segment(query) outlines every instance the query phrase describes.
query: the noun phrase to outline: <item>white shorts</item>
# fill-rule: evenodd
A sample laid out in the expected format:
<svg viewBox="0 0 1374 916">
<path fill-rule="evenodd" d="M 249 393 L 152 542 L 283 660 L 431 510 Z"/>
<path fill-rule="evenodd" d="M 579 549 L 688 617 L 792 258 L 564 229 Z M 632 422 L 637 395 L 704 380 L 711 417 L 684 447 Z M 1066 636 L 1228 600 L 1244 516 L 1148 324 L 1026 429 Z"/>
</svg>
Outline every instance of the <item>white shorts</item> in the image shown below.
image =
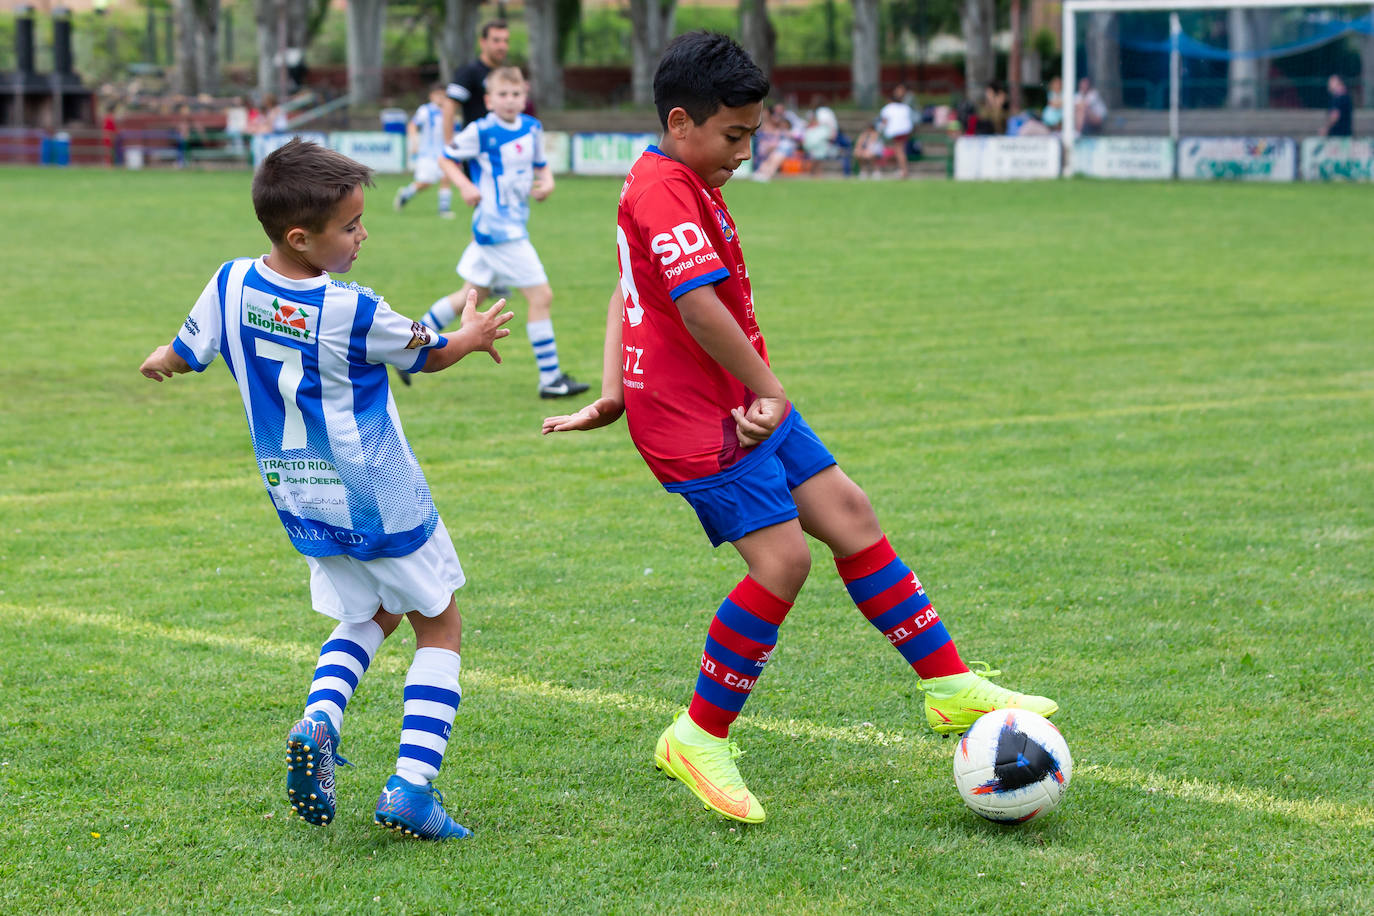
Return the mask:
<svg viewBox="0 0 1374 916">
<path fill-rule="evenodd" d="M 365 561 L 345 555 L 306 558 L 309 570 L 313 609 L 327 616 L 346 622 L 363 622 L 374 617 L 380 606 L 391 613 L 400 614 L 416 611 L 427 617 L 437 616 L 447 608 L 456 590 L 465 584 L 465 576 L 447 530 L 441 519 L 429 540 L 417 550 L 403 557 L 386 557 Z"/>
<path fill-rule="evenodd" d="M 463 280 L 486 289 L 499 285 L 522 289 L 548 284 L 547 274 L 531 242 L 527 238 L 491 245 L 481 245 L 470 241 L 455 270 Z"/>
<path fill-rule="evenodd" d="M 414 161 L 414 178 L 417 183 L 426 184 L 438 184 L 443 175 L 439 162 L 437 158 L 418 156 Z"/>
</svg>

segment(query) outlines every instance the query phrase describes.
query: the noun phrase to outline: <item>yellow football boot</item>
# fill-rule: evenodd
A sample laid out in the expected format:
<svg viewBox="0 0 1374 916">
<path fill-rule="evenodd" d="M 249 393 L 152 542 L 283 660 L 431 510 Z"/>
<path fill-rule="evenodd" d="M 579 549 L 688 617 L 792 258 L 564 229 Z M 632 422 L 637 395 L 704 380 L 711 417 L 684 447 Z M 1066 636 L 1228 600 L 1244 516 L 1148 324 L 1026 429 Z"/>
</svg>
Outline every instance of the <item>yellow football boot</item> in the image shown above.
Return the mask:
<svg viewBox="0 0 1374 916">
<path fill-rule="evenodd" d="M 734 742 L 711 735 L 692 722 L 684 709 L 659 737 L 654 757 L 655 766 L 668 777 L 679 780 L 710 809 L 727 818 L 750 824 L 761 823 L 766 817 L 763 807 L 747 788 L 734 761 L 743 753 Z"/>
<path fill-rule="evenodd" d="M 923 693 L 927 721 L 935 732 L 943 734 L 958 733 L 967 730 L 979 717 L 994 710 L 1009 708 L 1025 709 L 1045 717 L 1053 715 L 1059 708 L 1056 702 L 1046 697 L 1017 693 L 992 683 L 986 679 L 1001 675 L 1001 670 L 991 670 L 986 662 L 972 662 L 971 665 L 982 665 L 981 669 L 960 674 L 917 681 Z"/>
</svg>

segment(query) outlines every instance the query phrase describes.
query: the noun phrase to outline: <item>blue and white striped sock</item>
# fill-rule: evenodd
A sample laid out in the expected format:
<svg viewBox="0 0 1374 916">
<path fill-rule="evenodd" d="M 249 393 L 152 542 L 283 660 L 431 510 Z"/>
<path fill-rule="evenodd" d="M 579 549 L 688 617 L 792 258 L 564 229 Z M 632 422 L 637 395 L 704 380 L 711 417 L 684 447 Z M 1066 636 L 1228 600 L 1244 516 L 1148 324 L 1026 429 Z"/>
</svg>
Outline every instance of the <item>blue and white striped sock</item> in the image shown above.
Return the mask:
<svg viewBox="0 0 1374 916">
<path fill-rule="evenodd" d="M 440 213 L 446 213 L 451 211 L 452 193 L 452 188 L 440 188 L 438 192 L 438 209 Z"/>
<path fill-rule="evenodd" d="M 456 319 L 458 313 L 451 303 L 448 296 L 444 296 L 434 302 L 427 313 L 421 320 L 424 325 L 440 332 Z"/>
<path fill-rule="evenodd" d="M 361 623 L 340 623 L 323 645 L 310 688 L 304 713 L 305 718 L 315 711 L 324 711 L 338 733 L 340 731 L 345 708 L 385 637 L 381 628 L 375 621 L 369 620 Z"/>
<path fill-rule="evenodd" d="M 547 384 L 556 380 L 560 374 L 560 370 L 555 337 L 551 318 L 527 323 L 527 331 L 537 364 L 540 384 Z"/>
<path fill-rule="evenodd" d="M 417 649 L 408 673 L 404 690 L 404 714 L 396 770 L 397 775 L 414 784 L 427 785 L 436 777 L 442 764 L 451 729 L 461 698 L 459 679 L 461 663 L 459 654 L 450 650 L 433 647 L 422 647 Z"/>
</svg>

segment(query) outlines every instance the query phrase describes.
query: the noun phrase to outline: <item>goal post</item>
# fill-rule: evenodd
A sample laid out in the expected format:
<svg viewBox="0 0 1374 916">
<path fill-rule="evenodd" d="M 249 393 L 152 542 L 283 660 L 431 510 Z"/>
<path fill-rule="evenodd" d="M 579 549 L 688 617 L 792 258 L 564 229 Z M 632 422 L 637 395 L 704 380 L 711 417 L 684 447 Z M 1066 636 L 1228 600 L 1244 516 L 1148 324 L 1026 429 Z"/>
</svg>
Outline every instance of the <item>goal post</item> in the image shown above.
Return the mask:
<svg viewBox="0 0 1374 916">
<path fill-rule="evenodd" d="M 1132 67 L 1149 75 L 1132 83 L 1131 93 L 1148 98 L 1150 134 L 1161 135 L 1163 109 L 1167 107 L 1167 132 L 1176 143 L 1186 128 L 1185 111 L 1196 127 L 1199 107 L 1211 111 L 1201 122 L 1219 121 L 1216 111 L 1240 112 L 1226 122 L 1234 126 L 1257 125 L 1254 135 L 1274 132 L 1262 126 L 1279 120 L 1262 114 L 1283 114 L 1283 105 L 1311 109 L 1324 90 L 1325 75 L 1287 79 L 1280 91 L 1270 92 L 1270 75 L 1289 68 L 1325 66 L 1330 74 L 1360 58 L 1359 72 L 1352 81 L 1363 89 L 1366 105 L 1374 101 L 1374 8 L 1369 0 L 1359 3 L 1324 0 L 1063 0 L 1061 28 L 1062 120 L 1060 129 L 1066 154 L 1071 154 L 1078 135 L 1075 113 L 1079 99 L 1079 40 L 1089 45 L 1085 69 L 1092 70 L 1093 51 L 1116 83 L 1111 87 L 1118 102 L 1126 96 L 1127 73 Z M 1299 117 L 1299 133 L 1316 134 L 1322 121 L 1315 114 Z M 1104 21 L 1114 30 L 1110 38 L 1101 34 Z M 1104 74 L 1090 73 L 1100 83 Z M 1354 35 L 1358 43 L 1344 41 Z"/>
</svg>

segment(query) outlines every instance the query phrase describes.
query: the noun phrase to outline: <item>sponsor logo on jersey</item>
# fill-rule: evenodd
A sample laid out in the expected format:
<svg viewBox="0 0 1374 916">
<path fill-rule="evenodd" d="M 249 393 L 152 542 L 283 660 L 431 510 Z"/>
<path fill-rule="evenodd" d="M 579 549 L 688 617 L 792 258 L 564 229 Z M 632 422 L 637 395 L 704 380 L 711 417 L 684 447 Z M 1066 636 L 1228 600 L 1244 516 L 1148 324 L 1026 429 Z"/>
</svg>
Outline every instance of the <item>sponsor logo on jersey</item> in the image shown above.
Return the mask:
<svg viewBox="0 0 1374 916">
<path fill-rule="evenodd" d="M 275 336 L 284 337 L 300 341 L 314 341 L 318 326 L 318 309 L 295 303 L 283 303 L 277 298 L 255 289 L 246 288 L 244 292 L 244 324 Z"/>
<path fill-rule="evenodd" d="M 660 264 L 667 265 L 686 255 L 690 255 L 700 250 L 707 245 L 707 236 L 697 224 L 687 221 L 674 226 L 670 231 L 656 234 L 650 240 L 651 251 L 660 255 Z"/>
<path fill-rule="evenodd" d="M 269 485 L 275 487 L 279 485 L 281 481 L 280 474 L 276 472 L 270 472 L 266 474 L 266 478 Z"/>
</svg>

